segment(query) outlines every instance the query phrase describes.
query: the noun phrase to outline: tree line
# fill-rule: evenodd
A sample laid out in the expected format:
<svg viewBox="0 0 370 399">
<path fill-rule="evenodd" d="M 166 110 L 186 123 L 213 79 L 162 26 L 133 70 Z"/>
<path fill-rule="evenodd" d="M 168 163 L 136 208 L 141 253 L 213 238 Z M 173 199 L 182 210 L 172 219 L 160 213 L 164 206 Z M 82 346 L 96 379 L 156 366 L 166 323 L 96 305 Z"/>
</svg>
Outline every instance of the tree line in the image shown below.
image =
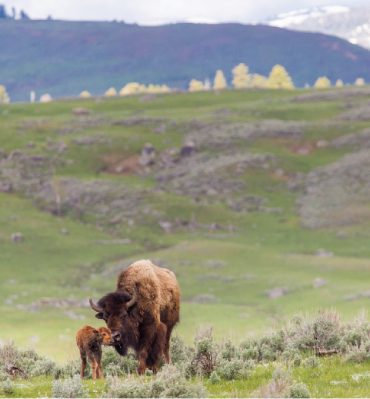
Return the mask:
<svg viewBox="0 0 370 399">
<path fill-rule="evenodd" d="M 271 70 L 268 76 L 264 76 L 256 73 L 250 73 L 248 66 L 241 62 L 232 69 L 232 78 L 231 85 L 229 85 L 223 71 L 220 69 L 216 71 L 214 78 L 212 82 L 208 79 L 203 80 L 193 79 L 190 80 L 187 90 L 190 92 L 197 92 L 213 90 L 237 89 L 278 89 L 291 90 L 295 89 L 294 82 L 284 66 L 277 64 Z M 138 82 L 129 82 L 119 90 L 113 87 L 108 88 L 104 93 L 105 97 L 123 96 L 141 94 L 156 94 L 173 92 L 179 90 L 171 88 L 167 85 L 151 84 L 146 85 Z M 345 85 L 341 78 L 332 83 L 326 76 L 320 76 L 314 83 L 313 88 L 318 89 L 327 89 L 333 87 L 342 87 Z M 5 86 L 0 85 L 0 103 L 10 103 L 10 98 Z M 39 96 L 39 101 L 44 103 L 54 100 L 48 92 Z M 83 90 L 79 95 L 80 98 L 89 98 L 93 95 L 87 90 Z M 363 78 L 357 78 L 354 83 L 355 86 L 364 86 L 366 83 Z M 33 90 L 30 94 L 30 102 L 36 102 L 36 94 Z M 308 88 L 309 84 L 304 87 Z"/>
</svg>

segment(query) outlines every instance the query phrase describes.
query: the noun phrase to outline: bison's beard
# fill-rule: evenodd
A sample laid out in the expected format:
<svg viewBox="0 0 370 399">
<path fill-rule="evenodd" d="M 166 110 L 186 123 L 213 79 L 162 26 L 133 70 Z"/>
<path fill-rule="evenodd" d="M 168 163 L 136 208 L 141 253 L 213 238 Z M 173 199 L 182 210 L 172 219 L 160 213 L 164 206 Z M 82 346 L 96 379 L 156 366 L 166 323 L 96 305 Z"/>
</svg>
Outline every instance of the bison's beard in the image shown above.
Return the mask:
<svg viewBox="0 0 370 399">
<path fill-rule="evenodd" d="M 123 345 L 120 341 L 120 343 L 116 343 L 115 342 L 114 347 L 117 352 L 118 353 L 122 356 L 128 355 L 127 354 L 127 349 L 128 351 L 127 345 Z"/>
<path fill-rule="evenodd" d="M 120 341 L 114 344 L 114 346 L 116 350 L 120 355 L 124 356 L 128 353 L 128 348 L 133 348 L 136 352 L 138 349 L 138 339 L 137 335 L 130 325 L 129 326 L 125 326 L 125 329 L 121 331 L 121 337 Z"/>
</svg>

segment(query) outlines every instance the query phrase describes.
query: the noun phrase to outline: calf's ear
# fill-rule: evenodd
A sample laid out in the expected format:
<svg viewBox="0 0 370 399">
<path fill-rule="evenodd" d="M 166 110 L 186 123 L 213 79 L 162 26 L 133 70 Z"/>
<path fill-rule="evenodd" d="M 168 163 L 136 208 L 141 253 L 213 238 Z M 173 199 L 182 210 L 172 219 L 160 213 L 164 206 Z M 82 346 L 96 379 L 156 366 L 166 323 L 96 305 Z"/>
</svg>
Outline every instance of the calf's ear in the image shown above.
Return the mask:
<svg viewBox="0 0 370 399">
<path fill-rule="evenodd" d="M 103 313 L 101 312 L 98 313 L 94 316 L 98 319 L 103 319 Z"/>
</svg>

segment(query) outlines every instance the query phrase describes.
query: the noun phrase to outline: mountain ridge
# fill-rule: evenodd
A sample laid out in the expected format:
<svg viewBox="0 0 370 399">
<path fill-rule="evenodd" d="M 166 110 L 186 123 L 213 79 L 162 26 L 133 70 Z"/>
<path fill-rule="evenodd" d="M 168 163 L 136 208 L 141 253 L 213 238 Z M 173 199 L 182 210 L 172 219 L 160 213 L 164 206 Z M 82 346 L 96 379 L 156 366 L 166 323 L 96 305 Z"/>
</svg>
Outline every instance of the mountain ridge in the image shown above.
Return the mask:
<svg viewBox="0 0 370 399">
<path fill-rule="evenodd" d="M 268 25 L 279 27 L 301 31 L 314 32 L 321 32 L 326 34 L 333 35 L 343 38 L 354 44 L 370 49 L 370 7 L 353 7 L 353 8 L 341 6 L 326 6 L 322 7 L 316 7 L 294 10 L 287 13 L 282 13 L 267 21 Z"/>
<path fill-rule="evenodd" d="M 222 24 L 200 24 L 182 23 L 157 26 L 143 26 L 114 22 L 85 22 L 32 20 L 28 21 L 6 21 L 0 21 L 0 49 L 1 83 L 7 87 L 12 100 L 28 100 L 29 92 L 34 90 L 39 94 L 48 92 L 54 97 L 75 96 L 83 90 L 88 90 L 95 94 L 102 94 L 110 85 L 120 89 L 128 81 L 139 81 L 143 83 L 164 83 L 176 88 L 185 89 L 192 78 L 212 80 L 216 69 L 222 69 L 230 83 L 231 69 L 240 62 L 247 63 L 252 73 L 268 74 L 274 64 L 282 64 L 288 70 L 297 86 L 312 85 L 318 76 L 326 75 L 333 81 L 339 78 L 350 84 L 359 76 L 370 82 L 370 51 L 349 43 L 342 39 L 318 33 L 297 32 L 264 25 Z"/>
</svg>

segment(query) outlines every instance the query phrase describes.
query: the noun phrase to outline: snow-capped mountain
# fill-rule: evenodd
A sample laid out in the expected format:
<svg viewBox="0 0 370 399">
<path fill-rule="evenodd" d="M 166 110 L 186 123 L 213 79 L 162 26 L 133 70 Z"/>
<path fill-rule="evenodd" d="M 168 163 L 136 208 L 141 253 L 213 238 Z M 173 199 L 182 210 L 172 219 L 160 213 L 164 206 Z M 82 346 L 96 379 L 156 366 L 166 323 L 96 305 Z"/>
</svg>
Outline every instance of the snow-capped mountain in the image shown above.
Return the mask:
<svg viewBox="0 0 370 399">
<path fill-rule="evenodd" d="M 349 7 L 333 5 L 334 6 L 317 7 L 301 9 L 285 13 L 280 14 L 268 21 L 268 25 L 298 30 L 320 32 L 338 36 L 344 38 L 353 43 L 370 49 L 370 7 L 349 8 Z"/>
</svg>

